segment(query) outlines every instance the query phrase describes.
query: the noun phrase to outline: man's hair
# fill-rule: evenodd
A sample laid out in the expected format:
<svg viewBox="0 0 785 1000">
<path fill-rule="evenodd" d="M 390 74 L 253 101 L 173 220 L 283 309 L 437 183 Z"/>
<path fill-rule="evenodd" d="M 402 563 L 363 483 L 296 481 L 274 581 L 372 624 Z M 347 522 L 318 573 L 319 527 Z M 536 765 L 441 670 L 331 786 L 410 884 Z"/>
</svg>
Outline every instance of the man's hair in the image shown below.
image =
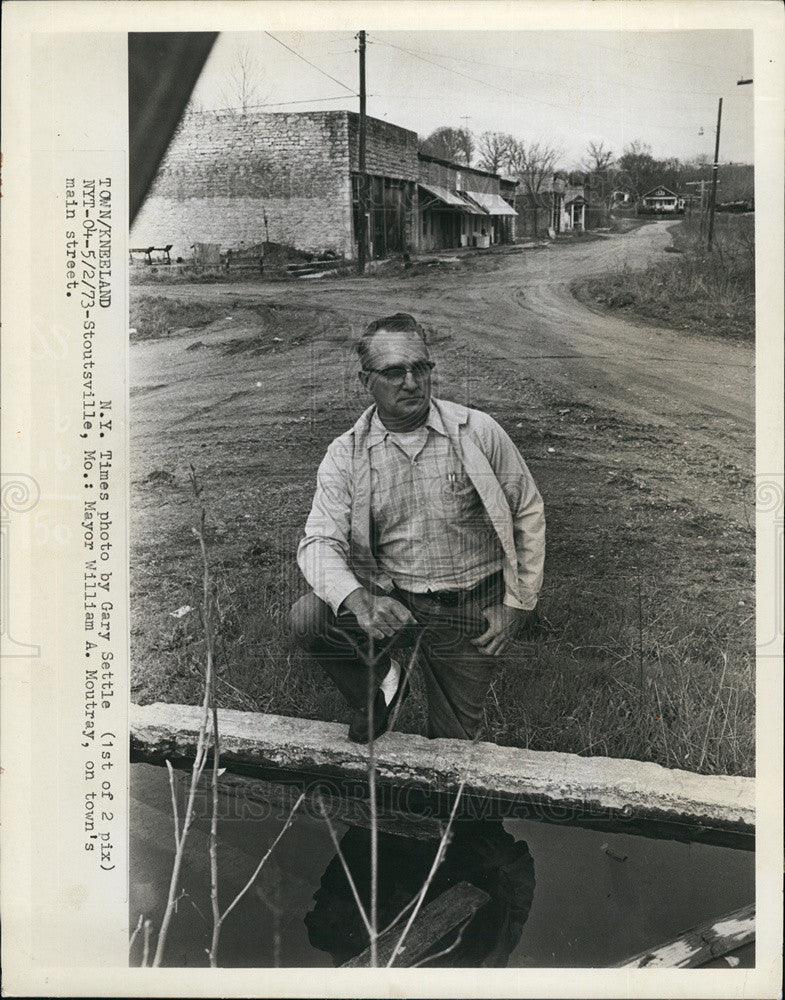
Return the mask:
<svg viewBox="0 0 785 1000">
<path fill-rule="evenodd" d="M 426 334 L 424 329 L 411 314 L 400 312 L 390 316 L 371 321 L 364 330 L 357 344 L 357 351 L 362 365 L 364 366 L 370 347 L 372 339 L 379 330 L 383 329 L 388 332 L 400 332 L 416 334 L 422 340 L 423 344 L 427 344 Z"/>
</svg>

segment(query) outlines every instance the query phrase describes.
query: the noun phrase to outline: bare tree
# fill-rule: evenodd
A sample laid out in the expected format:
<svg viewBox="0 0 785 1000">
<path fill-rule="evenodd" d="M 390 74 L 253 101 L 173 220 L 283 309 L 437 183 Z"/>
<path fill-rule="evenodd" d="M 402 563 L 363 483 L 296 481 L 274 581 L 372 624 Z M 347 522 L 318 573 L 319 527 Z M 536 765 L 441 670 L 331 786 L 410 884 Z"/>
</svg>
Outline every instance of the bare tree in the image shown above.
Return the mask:
<svg viewBox="0 0 785 1000">
<path fill-rule="evenodd" d="M 620 185 L 620 177 L 619 172 L 615 165 L 615 155 L 612 150 L 606 148 L 602 141 L 597 143 L 592 141 L 588 145 L 587 151 L 582 162 L 583 169 L 587 172 L 591 195 L 591 201 L 597 206 L 602 206 L 603 214 L 607 223 L 614 203 L 614 196 Z"/>
<path fill-rule="evenodd" d="M 420 143 L 420 150 L 423 154 L 467 165 L 471 163 L 475 147 L 473 136 L 467 129 L 444 126 L 437 129 Z"/>
<path fill-rule="evenodd" d="M 561 150 L 545 142 L 528 142 L 521 140 L 514 140 L 510 147 L 507 159 L 507 167 L 511 174 L 517 177 L 534 215 L 534 230 L 536 236 L 537 226 L 537 210 L 543 206 L 542 195 L 546 190 L 562 154 Z"/>
<path fill-rule="evenodd" d="M 612 150 L 606 149 L 604 143 L 591 141 L 588 145 L 587 151 L 583 159 L 583 169 L 590 174 L 595 175 L 601 175 L 607 173 L 614 161 L 615 155 Z"/>
<path fill-rule="evenodd" d="M 258 59 L 252 52 L 248 45 L 244 44 L 237 49 L 234 60 L 227 71 L 225 81 L 221 88 L 221 97 L 228 109 L 245 112 L 262 101 L 260 87 L 262 72 Z"/>
<path fill-rule="evenodd" d="M 479 142 L 479 149 L 480 157 L 478 163 L 479 167 L 496 174 L 508 163 L 510 147 L 515 143 L 514 138 L 508 133 L 486 131 L 481 136 Z"/>
</svg>

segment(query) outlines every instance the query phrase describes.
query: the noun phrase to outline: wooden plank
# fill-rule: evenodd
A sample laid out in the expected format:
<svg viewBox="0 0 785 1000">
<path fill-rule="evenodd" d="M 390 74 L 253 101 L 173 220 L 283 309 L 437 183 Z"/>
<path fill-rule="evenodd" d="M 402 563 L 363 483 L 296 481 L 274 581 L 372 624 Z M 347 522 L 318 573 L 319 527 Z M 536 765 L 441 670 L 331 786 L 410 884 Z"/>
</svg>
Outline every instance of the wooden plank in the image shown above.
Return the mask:
<svg viewBox="0 0 785 1000">
<path fill-rule="evenodd" d="M 557 812 L 561 822 L 588 816 L 629 821 L 631 826 L 642 821 L 673 823 L 750 835 L 755 829 L 755 779 L 730 776 L 705 776 L 639 761 L 530 750 L 396 733 L 387 733 L 376 742 L 377 767 L 381 782 L 400 788 L 403 813 L 410 789 L 422 789 L 432 795 L 451 794 L 465 781 L 466 796 L 475 795 L 493 809 L 511 803 Z M 230 769 L 269 775 L 270 770 L 283 769 L 308 775 L 321 784 L 338 779 L 365 780 L 367 747 L 349 742 L 345 725 L 257 713 L 219 710 L 223 765 Z M 194 755 L 201 712 L 199 707 L 157 703 L 149 706 L 130 706 L 131 749 L 134 759 L 160 764 L 166 759 L 186 759 Z"/>
<path fill-rule="evenodd" d="M 488 894 L 468 882 L 461 882 L 451 887 L 421 910 L 410 929 L 405 942 L 394 963 L 395 967 L 410 967 L 414 965 L 448 934 L 473 916 L 491 898 Z M 386 967 L 406 924 L 406 917 L 394 927 L 379 937 L 377 944 L 377 967 Z M 344 968 L 370 967 L 370 947 L 359 955 L 342 964 Z"/>
<path fill-rule="evenodd" d="M 725 915 L 717 920 L 707 922 L 691 929 L 655 948 L 644 951 L 619 963 L 614 967 L 627 968 L 696 968 L 755 940 L 755 905 L 749 905 Z"/>
</svg>

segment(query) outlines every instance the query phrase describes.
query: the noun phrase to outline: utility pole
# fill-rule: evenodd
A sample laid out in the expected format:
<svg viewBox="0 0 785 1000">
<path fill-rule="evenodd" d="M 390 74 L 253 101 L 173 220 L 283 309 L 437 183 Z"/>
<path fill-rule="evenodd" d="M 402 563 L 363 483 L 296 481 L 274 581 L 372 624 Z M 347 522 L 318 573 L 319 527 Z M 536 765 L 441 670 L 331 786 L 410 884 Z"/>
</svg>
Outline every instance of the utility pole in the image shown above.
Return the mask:
<svg viewBox="0 0 785 1000">
<path fill-rule="evenodd" d="M 712 177 L 712 182 L 710 198 L 709 221 L 707 241 L 707 249 L 711 250 L 713 235 L 715 206 L 716 202 L 716 195 L 718 168 L 718 162 L 721 120 L 723 99 L 719 97 L 714 159 Z"/>
<path fill-rule="evenodd" d="M 685 187 L 690 186 L 700 187 L 699 225 L 699 237 L 702 242 L 705 228 L 706 204 L 706 182 L 704 178 L 699 181 L 691 181 L 685 182 Z"/>
<path fill-rule="evenodd" d="M 358 274 L 363 275 L 365 271 L 367 246 L 366 148 L 366 97 L 365 64 L 366 34 L 365 30 L 359 30 L 359 110 L 358 167 L 358 209 L 359 221 L 358 242 Z"/>
</svg>

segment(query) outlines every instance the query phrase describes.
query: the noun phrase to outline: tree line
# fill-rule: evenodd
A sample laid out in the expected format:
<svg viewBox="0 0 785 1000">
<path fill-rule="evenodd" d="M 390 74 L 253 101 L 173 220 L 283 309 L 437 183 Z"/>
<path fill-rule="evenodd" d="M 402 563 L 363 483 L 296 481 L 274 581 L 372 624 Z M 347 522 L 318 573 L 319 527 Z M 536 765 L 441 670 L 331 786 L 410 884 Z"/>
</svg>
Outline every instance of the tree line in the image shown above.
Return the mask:
<svg viewBox="0 0 785 1000">
<path fill-rule="evenodd" d="M 621 192 L 635 203 L 656 186 L 662 185 L 677 193 L 696 193 L 698 188 L 690 186 L 690 182 L 710 181 L 712 162 L 708 155 L 699 155 L 685 162 L 675 157 L 660 159 L 653 156 L 650 146 L 639 140 L 631 141 L 618 155 L 603 142 L 590 141 L 579 165 L 570 171 L 563 166 L 563 151 L 549 142 L 522 140 L 508 133 L 487 131 L 476 137 L 467 129 L 444 126 L 437 129 L 419 143 L 419 149 L 424 154 L 504 175 L 517 180 L 532 209 L 538 207 L 553 175 L 559 172 L 578 185 L 587 185 L 591 193 L 591 201 L 608 213 Z M 752 201 L 754 194 L 754 172 L 751 164 L 720 164 L 718 201 Z"/>
</svg>

